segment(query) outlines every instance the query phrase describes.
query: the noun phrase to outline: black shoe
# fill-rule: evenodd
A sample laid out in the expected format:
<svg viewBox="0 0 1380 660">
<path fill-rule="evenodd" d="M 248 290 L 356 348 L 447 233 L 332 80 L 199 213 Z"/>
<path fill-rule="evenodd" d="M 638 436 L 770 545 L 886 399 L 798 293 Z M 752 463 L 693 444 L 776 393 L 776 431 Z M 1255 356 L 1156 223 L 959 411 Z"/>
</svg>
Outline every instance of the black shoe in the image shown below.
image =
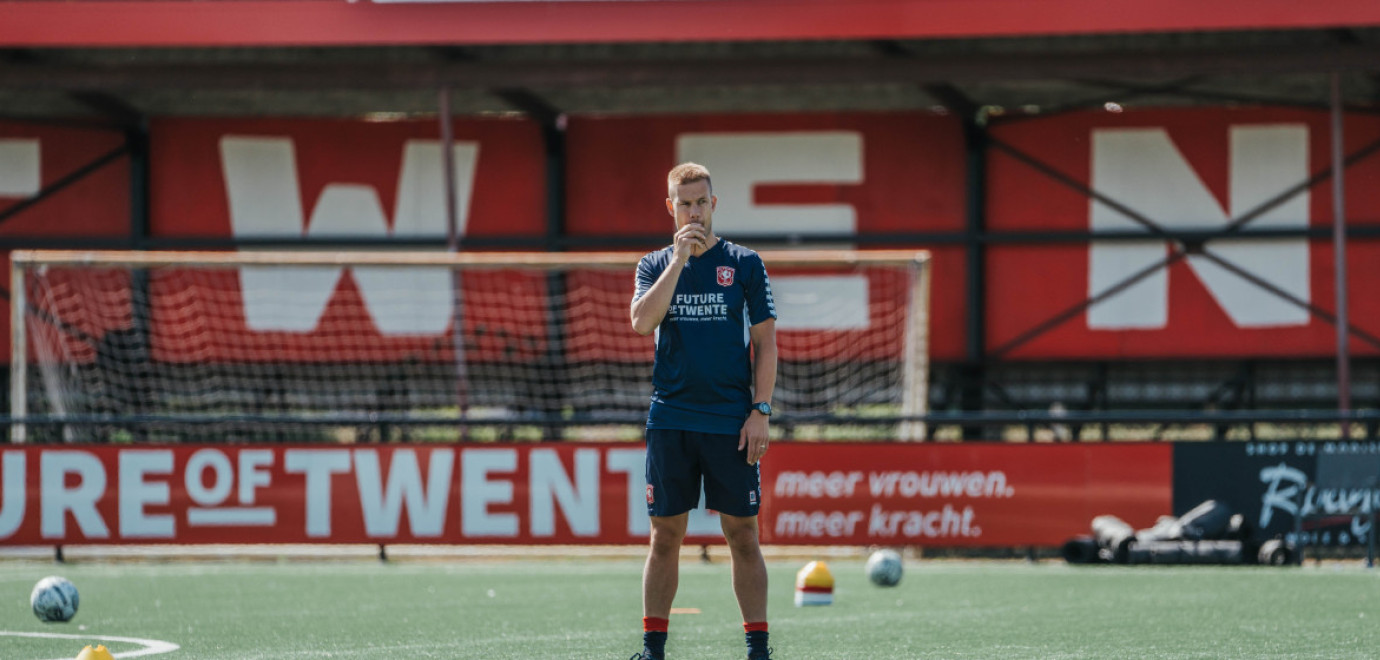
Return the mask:
<svg viewBox="0 0 1380 660">
<path fill-rule="evenodd" d="M 748 660 L 771 660 L 774 649 L 769 648 L 765 651 L 766 652 L 748 656 Z"/>
<path fill-rule="evenodd" d="M 643 652 L 639 652 L 631 656 L 628 660 L 655 660 L 652 656 Z"/>
</svg>

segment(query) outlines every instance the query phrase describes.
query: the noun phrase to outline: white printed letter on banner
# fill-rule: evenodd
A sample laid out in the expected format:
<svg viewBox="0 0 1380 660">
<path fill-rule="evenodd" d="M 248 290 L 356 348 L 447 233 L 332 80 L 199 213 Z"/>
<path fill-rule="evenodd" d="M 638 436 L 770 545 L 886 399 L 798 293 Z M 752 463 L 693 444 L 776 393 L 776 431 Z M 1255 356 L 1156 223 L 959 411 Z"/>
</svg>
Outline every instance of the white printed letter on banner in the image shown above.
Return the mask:
<svg viewBox="0 0 1380 660">
<path fill-rule="evenodd" d="M 1308 129 L 1303 125 L 1233 126 L 1230 135 L 1230 210 L 1227 214 L 1175 146 L 1167 131 L 1159 128 L 1103 129 L 1093 131 L 1091 187 L 1096 191 L 1136 211 L 1162 227 L 1174 229 L 1218 229 L 1308 178 Z M 1190 267 L 1235 325 L 1245 328 L 1308 324 L 1308 312 L 1200 256 L 1188 256 Z M 1222 239 L 1206 242 L 1206 248 L 1227 261 L 1304 301 L 1310 301 L 1308 242 L 1302 237 L 1273 239 Z M 1088 309 L 1088 327 L 1101 330 L 1165 328 L 1169 320 L 1168 273 L 1162 269 Z M 1168 246 L 1160 239 L 1140 241 L 1093 241 L 1089 255 L 1089 295 L 1096 295 L 1168 256 Z M 1254 219 L 1249 227 L 1305 228 L 1309 220 L 1309 193 L 1305 190 Z M 1144 230 L 1140 224 L 1102 202 L 1091 200 L 1090 225 L 1093 230 Z"/>
<path fill-rule="evenodd" d="M 286 137 L 223 136 L 220 148 L 233 232 L 236 237 L 356 237 L 445 237 L 447 232 L 444 179 L 440 143 L 433 140 L 408 140 L 404 146 L 391 231 L 376 190 L 366 185 L 334 183 L 325 186 L 307 222 L 304 216 L 293 141 Z M 351 271 L 375 327 L 384 335 L 442 335 L 452 319 L 452 278 L 445 268 L 355 267 Z M 286 267 L 241 267 L 240 273 L 247 327 L 254 331 L 312 332 L 324 312 L 344 271 L 339 267 L 284 268 Z M 479 149 L 478 142 L 457 142 L 454 146 L 457 230 L 462 234 L 467 220 Z"/>
</svg>

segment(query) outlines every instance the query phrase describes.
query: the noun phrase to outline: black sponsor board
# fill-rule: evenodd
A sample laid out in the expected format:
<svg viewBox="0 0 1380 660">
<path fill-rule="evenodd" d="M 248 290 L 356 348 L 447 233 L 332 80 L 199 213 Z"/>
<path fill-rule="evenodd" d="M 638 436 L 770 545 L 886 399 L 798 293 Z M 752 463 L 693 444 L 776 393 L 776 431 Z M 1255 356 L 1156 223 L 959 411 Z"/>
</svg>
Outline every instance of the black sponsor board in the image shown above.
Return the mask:
<svg viewBox="0 0 1380 660">
<path fill-rule="evenodd" d="M 1209 498 L 1218 500 L 1244 516 L 1260 541 L 1278 536 L 1294 541 L 1295 521 L 1299 516 L 1309 544 L 1329 546 L 1364 544 L 1370 529 L 1368 515 L 1347 515 L 1357 510 L 1369 512 L 1380 506 L 1380 490 L 1357 483 L 1354 478 L 1329 477 L 1328 465 L 1373 465 L 1380 461 L 1380 443 L 1325 441 L 1255 441 L 1241 442 L 1176 443 L 1173 455 L 1173 513 L 1178 517 Z M 1320 464 L 1324 467 L 1322 476 L 1318 472 Z"/>
</svg>

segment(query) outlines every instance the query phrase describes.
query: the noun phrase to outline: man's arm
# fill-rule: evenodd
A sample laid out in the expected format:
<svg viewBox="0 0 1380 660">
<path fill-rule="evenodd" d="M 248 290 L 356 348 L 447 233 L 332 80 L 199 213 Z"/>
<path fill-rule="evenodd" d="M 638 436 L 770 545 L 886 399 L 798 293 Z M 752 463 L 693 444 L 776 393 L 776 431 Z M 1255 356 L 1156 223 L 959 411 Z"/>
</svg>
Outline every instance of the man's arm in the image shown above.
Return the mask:
<svg viewBox="0 0 1380 660">
<path fill-rule="evenodd" d="M 704 247 L 706 235 L 700 226 L 691 224 L 683 227 L 674 235 L 673 253 L 670 262 L 650 288 L 641 296 L 632 301 L 630 312 L 633 329 L 640 335 L 650 335 L 660 324 L 669 309 L 679 277 L 695 246 Z"/>
<path fill-rule="evenodd" d="M 777 352 L 775 322 L 773 317 L 750 327 L 750 339 L 753 349 L 754 402 L 770 402 L 774 391 L 777 373 Z M 767 451 L 769 438 L 768 427 L 768 417 L 754 410 L 751 411 L 740 432 L 739 451 L 747 447 L 747 463 L 756 464 Z"/>
<path fill-rule="evenodd" d="M 633 329 L 640 335 L 648 335 L 658 327 L 669 309 L 679 277 L 683 269 L 684 262 L 673 258 L 650 288 L 640 297 L 632 301 L 630 310 Z"/>
</svg>

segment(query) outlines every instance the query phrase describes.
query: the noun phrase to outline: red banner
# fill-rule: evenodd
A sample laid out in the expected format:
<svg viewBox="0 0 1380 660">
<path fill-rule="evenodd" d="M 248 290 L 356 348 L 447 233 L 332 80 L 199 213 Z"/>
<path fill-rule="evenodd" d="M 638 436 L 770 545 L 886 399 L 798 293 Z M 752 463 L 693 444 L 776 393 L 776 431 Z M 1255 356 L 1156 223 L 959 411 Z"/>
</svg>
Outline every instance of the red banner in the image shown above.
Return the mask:
<svg viewBox="0 0 1380 660">
<path fill-rule="evenodd" d="M 32 447 L 0 450 L 0 545 L 33 545 L 91 543 L 397 543 L 641 544 L 647 541 L 643 447 L 639 444 L 561 444 L 557 445 L 321 446 Z M 1056 545 L 1086 530 L 1092 516 L 1109 513 L 1144 527 L 1171 510 L 1171 446 L 1166 444 L 1071 445 L 783 444 L 774 447 L 763 467 L 762 538 L 766 543 L 955 546 Z M 722 541 L 714 513 L 696 509 L 690 519 L 690 542 Z"/>
<path fill-rule="evenodd" d="M 804 236 L 963 231 L 962 131 L 953 117 L 904 112 L 570 119 L 568 134 L 568 234 L 587 240 L 669 235 L 673 223 L 664 210 L 664 173 L 678 159 L 701 159 L 715 172 L 716 228 L 722 236 Z M 1018 360 L 1330 356 L 1335 349 L 1333 327 L 1296 303 L 1332 311 L 1335 292 L 1330 242 L 1298 238 L 1207 242 L 1208 251 L 1294 298 L 1278 297 L 1201 254 L 1182 259 L 1007 352 L 1017 337 L 1170 255 L 1167 243 L 1157 240 L 1023 245 L 993 242 L 986 253 L 987 349 Z M 1076 186 L 1065 185 L 996 147 L 988 154 L 987 221 L 990 231 L 1146 231 L 1135 215 L 1172 229 L 1218 230 L 1330 166 L 1329 129 L 1324 114 L 1299 109 L 1192 109 L 1071 114 L 993 124 L 993 138 L 1050 166 Z M 432 121 L 164 119 L 152 124 L 152 232 L 162 238 L 253 236 L 290 242 L 305 237 L 444 237 L 444 209 L 438 212 L 440 147 Z M 155 299 L 155 349 L 159 360 L 314 361 L 322 359 L 449 360 L 448 281 L 409 289 L 446 300 L 392 310 L 403 296 L 352 269 L 338 269 L 283 285 L 272 273 L 225 273 L 197 284 L 229 291 L 211 316 L 174 300 Z M 544 151 L 536 123 L 520 120 L 468 120 L 455 123 L 459 222 L 466 236 L 543 236 L 546 230 Z M 549 322 L 544 278 L 478 273 L 462 281 L 467 335 L 480 338 L 467 359 L 485 361 L 543 354 Z M 0 125 L 0 208 L 15 203 L 120 144 L 115 133 Z M 118 236 L 128 233 L 128 167 L 121 158 L 5 222 L 4 233 L 52 236 Z M 568 348 L 574 359 L 647 360 L 651 343 L 634 336 L 625 321 L 632 274 L 596 273 L 570 278 L 571 303 L 609 311 L 578 317 Z M 932 251 L 931 357 L 940 362 L 963 359 L 966 311 L 964 247 L 913 244 Z M 1373 334 L 1380 333 L 1380 299 L 1367 295 L 1366 282 L 1380 279 L 1380 242 L 1353 237 L 1348 254 L 1351 322 Z M 1321 229 L 1333 221 L 1329 179 L 1262 212 L 1244 228 Z M 1380 223 L 1380 197 L 1364 194 L 1380 180 L 1380 156 L 1373 152 L 1347 169 L 1349 223 Z M 1346 150 L 1354 154 L 1380 139 L 1380 120 L 1355 114 L 1346 123 Z M 191 324 L 212 316 L 238 341 L 206 349 L 190 346 Z M 84 318 L 65 319 L 94 337 L 129 324 L 116 310 Z M 866 288 L 839 288 L 876 309 L 885 298 L 870 281 Z M 338 349 L 326 336 L 361 336 L 371 348 Z M 150 283 L 160 295 L 188 275 L 168 271 Z M 797 355 L 785 316 L 780 325 L 783 356 Z M 1117 205 L 1092 201 L 1077 186 L 1093 188 Z M 1357 339 L 1352 352 L 1373 355 L 1375 348 Z"/>
<path fill-rule="evenodd" d="M 445 239 L 449 230 L 442 152 L 435 121 L 283 120 L 166 120 L 156 121 L 152 128 L 152 232 L 159 237 L 203 236 L 293 240 L 307 238 Z M 292 272 L 293 287 L 281 286 L 286 274 L 251 268 L 217 273 L 165 271 L 153 279 L 155 358 L 173 363 L 192 360 L 313 362 L 346 359 L 370 361 L 451 361 L 451 281 L 449 273 L 402 271 L 403 289 L 386 269 L 328 269 L 322 274 Z M 523 120 L 464 120 L 455 122 L 454 167 L 457 229 L 462 236 L 542 236 L 546 229 L 543 147 L 537 124 Z M 466 357 L 480 362 L 543 352 L 547 309 L 544 280 L 540 275 L 485 272 L 462 277 L 466 334 L 479 338 Z M 207 323 L 221 324 L 218 332 L 235 340 L 204 345 L 190 329 Z M 185 300 L 219 300 L 215 310 L 195 309 Z M 206 297 L 188 291 L 218 292 Z M 338 337 L 354 338 L 344 346 Z"/>
<path fill-rule="evenodd" d="M 762 522 L 764 539 L 781 544 L 823 544 L 956 546 L 1054 546 L 1086 531 L 1093 516 L 1112 513 L 1137 526 L 1148 526 L 1171 510 L 1172 448 L 1169 444 L 1127 444 L 1123 445 L 847 444 L 774 447 L 764 473 L 767 509 Z"/>
<path fill-rule="evenodd" d="M 743 235 L 782 237 L 895 233 L 958 232 L 964 228 L 962 132 L 956 119 L 924 112 L 666 116 L 639 118 L 571 118 L 568 131 L 569 169 L 567 233 L 581 238 L 664 235 L 666 241 L 644 246 L 650 249 L 667 245 L 675 226 L 665 207 L 667 172 L 676 162 L 692 160 L 710 167 L 718 203 L 713 220 L 717 234 L 730 240 Z M 931 251 L 931 355 L 938 359 L 961 359 L 964 353 L 964 250 L 958 246 L 897 243 L 888 248 L 921 248 Z M 786 350 L 790 350 L 789 325 L 784 317 L 780 324 Z M 786 284 L 767 263 L 776 289 Z M 619 283 L 630 295 L 632 279 Z"/>
<path fill-rule="evenodd" d="M 157 119 L 151 124 L 152 231 L 156 237 L 239 236 L 298 238 L 309 236 L 446 237 L 447 228 L 444 210 L 425 205 L 427 199 L 444 192 L 438 124 L 434 120 L 380 121 L 325 119 Z M 519 119 L 468 119 L 454 121 L 457 212 L 462 236 L 542 235 L 545 230 L 545 176 L 542 141 L 537 123 Z"/>
<path fill-rule="evenodd" d="M 121 238 L 130 235 L 130 190 L 128 156 L 120 151 L 125 141 L 122 133 L 111 130 L 63 128 L 0 121 L 0 213 L 7 213 L 22 204 L 30 204 L 0 224 L 0 234 L 7 238 L 56 238 L 60 239 Z M 33 198 L 63 180 L 103 161 L 102 165 L 71 182 L 68 186 L 39 200 Z M 9 346 L 9 322 L 8 315 L 0 325 L 0 342 Z M 0 254 L 0 265 L 4 270 L 3 280 L 8 290 L 9 268 L 8 253 Z"/>
<path fill-rule="evenodd" d="M 65 178 L 91 165 L 105 156 L 112 156 L 107 164 L 73 182 L 59 193 L 41 200 L 0 224 L 6 236 L 84 237 L 127 236 L 130 230 L 129 183 L 128 156 L 117 152 L 124 143 L 124 134 L 112 130 L 61 128 L 0 121 L 0 212 L 4 212 Z"/>
<path fill-rule="evenodd" d="M 1282 194 L 1330 168 L 1330 130 L 1326 113 L 1281 109 L 1189 109 L 1181 110 L 1076 113 L 994 126 L 993 137 L 1112 201 L 1100 202 L 996 148 L 989 159 L 988 224 L 992 231 L 1051 230 L 1145 232 L 1147 241 L 993 246 L 987 258 L 988 350 L 999 350 L 1025 332 L 1171 256 L 1167 241 L 1153 239 L 1141 219 L 1169 229 L 1217 231 L 1249 215 L 1244 230 L 1323 228 L 1334 221 L 1330 178 L 1322 178 L 1299 194 L 1285 198 Z M 1228 265 L 1194 254 L 1154 273 L 1001 357 L 1038 359 L 1178 357 L 1324 356 L 1335 353 L 1335 326 L 1300 307 L 1299 301 L 1330 311 L 1335 309 L 1334 260 L 1330 242 L 1299 237 L 1267 240 L 1209 240 L 1204 247 Z M 1351 322 L 1373 334 L 1380 330 L 1380 302 L 1364 284 L 1380 279 L 1380 242 L 1352 238 L 1348 246 Z M 1347 168 L 1347 222 L 1366 225 L 1380 221 L 1380 198 L 1364 193 L 1380 182 L 1380 157 L 1373 153 Z M 1356 153 L 1380 140 L 1380 119 L 1353 115 L 1345 122 L 1346 153 Z M 1243 272 L 1295 298 L 1291 301 L 1248 281 Z M 1376 348 L 1353 338 L 1352 352 L 1375 354 Z"/>
</svg>

